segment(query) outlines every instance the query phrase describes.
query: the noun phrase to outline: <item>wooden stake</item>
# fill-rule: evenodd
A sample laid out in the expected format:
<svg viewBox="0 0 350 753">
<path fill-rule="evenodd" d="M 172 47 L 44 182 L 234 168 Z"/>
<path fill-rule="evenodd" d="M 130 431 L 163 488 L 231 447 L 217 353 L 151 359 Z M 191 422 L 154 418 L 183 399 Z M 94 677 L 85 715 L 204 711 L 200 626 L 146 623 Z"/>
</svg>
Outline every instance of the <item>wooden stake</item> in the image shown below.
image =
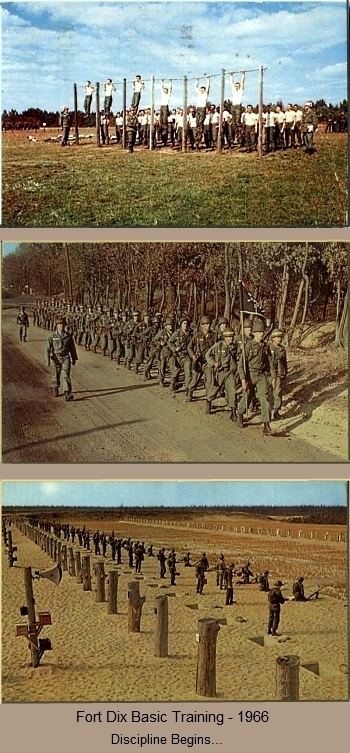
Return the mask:
<svg viewBox="0 0 350 753">
<path fill-rule="evenodd" d="M 154 655 L 159 658 L 168 657 L 168 597 L 165 595 L 160 595 L 155 598 L 155 613 L 156 617 L 155 624 L 155 642 Z"/>
<path fill-rule="evenodd" d="M 76 145 L 79 145 L 79 140 L 78 119 L 78 99 L 77 88 L 77 84 L 74 84 L 74 105 L 75 121 L 74 126 L 75 124 L 75 134 L 76 142 L 75 140 Z"/>
<path fill-rule="evenodd" d="M 83 581 L 83 577 L 81 565 L 81 555 L 80 551 L 76 551 L 74 556 L 75 560 L 75 567 L 76 577 L 77 583 L 81 584 Z"/>
<path fill-rule="evenodd" d="M 225 69 L 222 69 L 221 78 L 221 85 L 220 104 L 219 119 L 218 138 L 217 147 L 217 151 L 220 152 L 222 148 L 222 118 L 224 105 L 225 87 Z"/>
<path fill-rule="evenodd" d="M 182 151 L 185 152 L 187 148 L 187 112 L 188 90 L 188 83 L 187 76 L 184 76 L 183 83 L 183 122 L 182 145 Z"/>
<path fill-rule="evenodd" d="M 62 569 L 63 571 L 67 571 L 68 568 L 67 563 L 67 547 L 66 545 L 62 545 L 61 552 L 61 557 Z"/>
<path fill-rule="evenodd" d="M 126 110 L 127 106 L 126 101 L 126 80 L 124 77 L 123 82 L 123 121 L 122 142 L 122 148 L 125 149 L 126 147 Z"/>
<path fill-rule="evenodd" d="M 105 579 L 106 577 L 104 569 L 104 562 L 96 562 L 93 567 L 97 579 L 96 592 L 96 602 L 106 602 L 105 593 Z"/>
<path fill-rule="evenodd" d="M 31 656 L 32 666 L 36 667 L 40 659 L 40 653 L 37 644 L 37 635 L 35 627 L 36 619 L 34 602 L 31 567 L 26 567 L 24 570 L 24 579 L 26 602 L 28 613 L 28 618 L 29 630 L 31 642 L 30 646 L 31 650 Z"/>
<path fill-rule="evenodd" d="M 13 563 L 17 560 L 17 557 L 12 556 L 16 550 L 17 552 L 17 547 L 13 547 L 12 540 L 12 532 L 9 530 L 7 534 L 8 546 L 8 561 L 9 567 L 13 567 Z"/>
<path fill-rule="evenodd" d="M 139 581 L 131 581 L 128 585 L 128 599 L 129 603 L 128 620 L 128 632 L 140 632 L 140 625 L 142 608 L 145 601 L 145 596 L 141 597 L 139 593 Z"/>
<path fill-rule="evenodd" d="M 98 81 L 95 86 L 96 111 L 96 145 L 97 147 L 101 147 L 100 135 L 100 85 Z"/>
<path fill-rule="evenodd" d="M 68 547 L 68 567 L 69 575 L 71 576 L 75 576 L 76 574 L 75 562 L 74 558 L 73 549 L 72 547 Z"/>
<path fill-rule="evenodd" d="M 215 618 L 203 618 L 198 620 L 198 634 L 197 639 L 199 643 L 198 647 L 197 666 L 196 689 L 196 694 L 208 697 L 216 697 L 216 648 L 217 636 L 220 629 L 220 625 Z"/>
<path fill-rule="evenodd" d="M 150 91 L 151 109 L 151 114 L 150 133 L 150 137 L 149 146 L 150 150 L 153 150 L 154 146 L 154 91 L 154 76 L 151 76 L 151 87 Z"/>
<path fill-rule="evenodd" d="M 261 158 L 263 154 L 263 66 L 260 65 L 259 68 L 258 91 L 258 101 L 259 105 L 258 110 L 259 122 L 258 129 L 258 154 Z"/>
<path fill-rule="evenodd" d="M 82 572 L 82 576 L 83 590 L 86 591 L 92 591 L 91 583 L 90 560 L 90 555 L 86 555 L 82 557 L 82 564 L 81 568 Z"/>
<path fill-rule="evenodd" d="M 299 676 L 300 658 L 295 655 L 279 656 L 276 661 L 276 700 L 291 701 L 299 700 Z"/>
<path fill-rule="evenodd" d="M 117 614 L 118 610 L 117 609 L 118 582 L 119 576 L 119 572 L 115 570 L 111 570 L 108 575 L 108 580 L 109 586 L 108 591 L 107 614 Z"/>
</svg>

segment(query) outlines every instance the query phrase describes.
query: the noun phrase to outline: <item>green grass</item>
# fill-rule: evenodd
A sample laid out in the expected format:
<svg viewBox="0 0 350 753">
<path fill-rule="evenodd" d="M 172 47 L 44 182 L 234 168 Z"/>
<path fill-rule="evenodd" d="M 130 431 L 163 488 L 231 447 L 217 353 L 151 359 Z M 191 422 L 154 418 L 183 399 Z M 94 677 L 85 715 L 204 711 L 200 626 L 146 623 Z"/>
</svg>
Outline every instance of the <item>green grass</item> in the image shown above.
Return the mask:
<svg viewBox="0 0 350 753">
<path fill-rule="evenodd" d="M 347 134 L 316 134 L 317 153 L 310 157 L 301 149 L 269 155 L 263 158 L 237 151 L 218 154 L 210 152 L 188 153 L 174 152 L 170 150 L 150 152 L 142 149 L 130 154 L 115 146 L 98 149 L 92 143 L 62 149 L 57 143 L 32 143 L 5 133 L 3 137 L 3 225 L 10 227 L 72 226 L 91 227 L 165 226 L 172 227 L 291 226 L 343 226 L 347 224 Z"/>
</svg>

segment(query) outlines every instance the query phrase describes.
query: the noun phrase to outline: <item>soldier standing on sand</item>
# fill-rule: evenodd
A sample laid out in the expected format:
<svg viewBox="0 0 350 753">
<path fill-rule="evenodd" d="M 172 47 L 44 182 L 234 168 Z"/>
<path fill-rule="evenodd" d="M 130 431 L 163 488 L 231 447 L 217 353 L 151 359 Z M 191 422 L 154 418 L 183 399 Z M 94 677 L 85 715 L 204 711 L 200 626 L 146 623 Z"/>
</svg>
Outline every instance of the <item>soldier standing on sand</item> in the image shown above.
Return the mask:
<svg viewBox="0 0 350 753">
<path fill-rule="evenodd" d="M 59 392 L 61 372 L 63 376 L 63 385 L 66 401 L 73 400 L 71 379 L 70 378 L 71 365 L 74 365 L 78 359 L 74 341 L 72 335 L 65 331 L 65 318 L 59 317 L 56 322 L 56 329 L 48 338 L 45 350 L 45 359 L 47 366 L 52 365 L 52 380 L 54 397 L 58 397 Z"/>
<path fill-rule="evenodd" d="M 203 559 L 202 559 L 197 563 L 196 568 L 197 588 L 196 590 L 198 594 L 202 594 L 203 593 L 203 589 L 205 582 L 205 565 L 203 561 Z"/>
<path fill-rule="evenodd" d="M 230 564 L 225 574 L 226 576 L 226 605 L 231 605 L 235 603 L 234 598 L 233 580 L 234 570 L 234 563 L 230 563 Z"/>
<path fill-rule="evenodd" d="M 250 569 L 250 562 L 248 561 L 246 565 L 243 567 L 241 569 L 242 574 L 243 578 L 243 584 L 249 584 L 250 580 L 250 577 L 253 577 L 253 574 Z"/>
<path fill-rule="evenodd" d="M 279 624 L 280 618 L 280 613 L 281 605 L 286 601 L 281 593 L 282 581 L 278 580 L 275 583 L 273 588 L 269 591 L 268 596 L 269 615 L 268 628 L 267 633 L 273 636 L 277 636 L 277 629 Z"/>
<path fill-rule="evenodd" d="M 165 553 L 165 548 L 163 548 L 159 550 L 158 556 L 158 560 L 160 564 L 160 578 L 163 579 L 165 578 L 166 568 L 165 564 L 166 560 Z"/>
<path fill-rule="evenodd" d="M 224 574 L 226 569 L 226 565 L 224 559 L 224 555 L 220 553 L 220 556 L 217 562 L 216 567 L 216 585 L 220 587 L 220 590 L 224 589 L 223 588 Z"/>
</svg>

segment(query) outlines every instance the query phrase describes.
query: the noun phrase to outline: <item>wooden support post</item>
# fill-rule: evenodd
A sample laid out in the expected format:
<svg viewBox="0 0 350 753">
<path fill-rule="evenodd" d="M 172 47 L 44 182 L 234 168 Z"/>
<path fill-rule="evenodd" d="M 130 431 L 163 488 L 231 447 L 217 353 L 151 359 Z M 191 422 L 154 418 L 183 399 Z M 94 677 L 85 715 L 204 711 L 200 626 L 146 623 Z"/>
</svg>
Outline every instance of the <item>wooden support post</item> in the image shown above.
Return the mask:
<svg viewBox="0 0 350 753">
<path fill-rule="evenodd" d="M 131 581 L 128 585 L 128 599 L 129 603 L 128 618 L 128 632 L 140 632 L 140 625 L 142 609 L 143 605 L 145 601 L 145 596 L 141 597 L 139 593 L 139 581 Z"/>
<path fill-rule="evenodd" d="M 196 689 L 196 693 L 201 696 L 212 697 L 216 697 L 216 648 L 217 636 L 220 629 L 220 626 L 217 620 L 213 618 L 203 618 L 198 620 L 198 632 L 197 639 L 199 643 L 198 647 L 197 666 Z"/>
<path fill-rule="evenodd" d="M 182 144 L 182 151 L 185 152 L 187 148 L 187 112 L 188 90 L 188 83 L 187 76 L 184 76 L 183 83 L 183 121 Z"/>
<path fill-rule="evenodd" d="M 73 549 L 72 547 L 68 547 L 68 568 L 69 574 L 70 576 L 74 576 L 76 575 L 75 562 L 74 558 Z"/>
<path fill-rule="evenodd" d="M 111 570 L 108 575 L 108 581 L 109 585 L 108 590 L 107 613 L 110 614 L 117 614 L 117 604 L 118 586 L 119 572 L 115 570 Z"/>
<path fill-rule="evenodd" d="M 127 106 L 126 101 L 126 80 L 124 77 L 123 82 L 123 120 L 122 141 L 122 148 L 125 149 L 126 147 L 126 110 Z"/>
<path fill-rule="evenodd" d="M 64 544 L 61 549 L 61 559 L 62 569 L 63 571 L 67 571 L 68 568 L 67 563 L 67 546 Z"/>
<path fill-rule="evenodd" d="M 8 542 L 8 559 L 9 567 L 13 567 L 14 560 L 15 561 L 17 561 L 17 557 L 14 557 L 14 552 L 17 551 L 17 547 L 13 547 L 12 540 L 12 533 L 9 529 L 7 536 Z"/>
<path fill-rule="evenodd" d="M 58 546 L 58 541 L 55 537 L 54 539 L 53 544 L 53 557 L 54 561 L 57 561 L 58 553 L 57 544 Z"/>
<path fill-rule="evenodd" d="M 106 575 L 104 569 L 104 562 L 96 562 L 93 567 L 93 569 L 97 579 L 96 590 L 96 602 L 106 602 L 105 593 L 105 581 Z"/>
<path fill-rule="evenodd" d="M 154 76 L 151 76 L 150 96 L 151 112 L 150 134 L 150 138 L 149 145 L 150 150 L 153 150 L 154 146 Z"/>
<path fill-rule="evenodd" d="M 219 123 L 218 134 L 217 151 L 220 152 L 222 148 L 222 137 L 223 131 L 222 122 L 223 122 L 222 118 L 224 107 L 225 85 L 225 69 L 222 69 L 221 76 L 221 87 L 220 100 Z"/>
<path fill-rule="evenodd" d="M 291 701 L 299 700 L 299 677 L 300 657 L 293 655 L 279 656 L 276 661 L 276 700 Z"/>
<path fill-rule="evenodd" d="M 60 566 L 62 563 L 62 556 L 61 554 L 62 544 L 61 540 L 58 540 L 57 543 L 57 562 Z"/>
<path fill-rule="evenodd" d="M 156 617 L 155 624 L 155 642 L 154 655 L 159 658 L 168 657 L 168 597 L 165 595 L 160 595 L 155 598 L 155 613 Z"/>
<path fill-rule="evenodd" d="M 76 577 L 77 583 L 81 584 L 83 581 L 83 577 L 81 565 L 81 555 L 80 551 L 76 551 L 74 557 L 75 555 L 75 565 Z"/>
<path fill-rule="evenodd" d="M 95 89 L 96 111 L 96 145 L 97 147 L 101 147 L 100 133 L 100 86 L 99 82 L 96 82 Z"/>
<path fill-rule="evenodd" d="M 76 142 L 75 140 L 76 145 L 79 145 L 79 139 L 78 118 L 78 99 L 77 84 L 74 84 L 74 109 L 75 119 L 74 123 L 75 129 L 75 136 Z"/>
<path fill-rule="evenodd" d="M 37 635 L 35 627 L 36 619 L 34 602 L 31 567 L 26 567 L 24 570 L 24 582 L 25 588 L 26 604 L 28 612 L 29 636 L 31 640 L 30 649 L 31 647 L 31 656 L 32 666 L 35 667 L 38 665 L 40 658 L 40 654 L 37 642 Z"/>
<path fill-rule="evenodd" d="M 91 591 L 92 589 L 91 583 L 90 560 L 90 555 L 86 555 L 82 557 L 82 564 L 81 568 L 82 572 L 82 576 L 83 590 L 86 591 Z"/>
<path fill-rule="evenodd" d="M 258 154 L 261 158 L 263 155 L 263 66 L 259 66 L 258 91 L 258 115 L 259 119 L 258 128 Z"/>
</svg>

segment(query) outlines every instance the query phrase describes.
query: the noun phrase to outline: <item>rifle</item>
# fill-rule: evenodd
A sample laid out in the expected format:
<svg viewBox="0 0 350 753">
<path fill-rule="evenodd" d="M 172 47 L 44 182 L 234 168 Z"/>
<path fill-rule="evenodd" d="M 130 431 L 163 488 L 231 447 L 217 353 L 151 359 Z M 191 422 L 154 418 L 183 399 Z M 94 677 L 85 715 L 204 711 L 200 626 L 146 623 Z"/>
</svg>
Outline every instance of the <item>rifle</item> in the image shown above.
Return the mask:
<svg viewBox="0 0 350 753">
<path fill-rule="evenodd" d="M 310 600 L 313 596 L 315 596 L 317 600 L 319 592 L 325 587 L 322 587 L 318 589 L 306 598 L 305 601 L 306 601 Z"/>
</svg>

